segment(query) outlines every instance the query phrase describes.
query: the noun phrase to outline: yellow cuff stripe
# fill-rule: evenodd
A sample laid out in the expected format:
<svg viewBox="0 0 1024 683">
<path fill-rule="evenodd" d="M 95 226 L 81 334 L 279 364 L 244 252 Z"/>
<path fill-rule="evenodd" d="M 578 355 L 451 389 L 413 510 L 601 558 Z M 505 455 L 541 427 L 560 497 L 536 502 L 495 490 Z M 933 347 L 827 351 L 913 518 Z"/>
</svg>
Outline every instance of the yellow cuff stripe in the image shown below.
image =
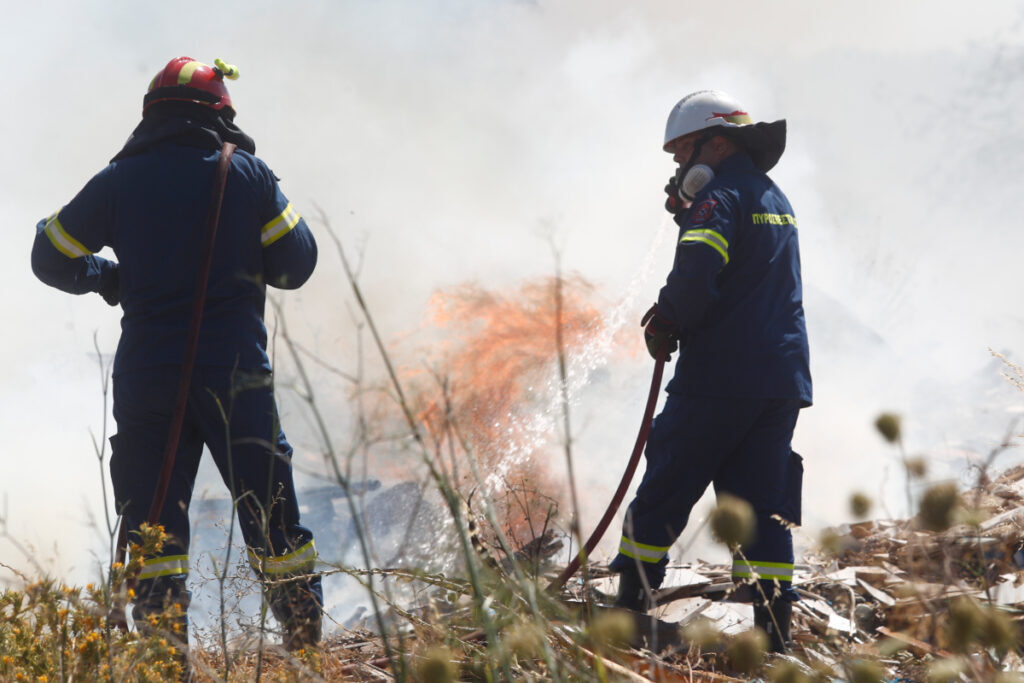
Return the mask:
<svg viewBox="0 0 1024 683">
<path fill-rule="evenodd" d="M 54 214 L 49 218 L 44 230 L 54 247 L 63 254 L 70 258 L 78 258 L 87 256 L 93 253 L 83 245 L 68 234 L 63 227 L 58 217 L 59 212 Z"/>
<path fill-rule="evenodd" d="M 291 553 L 277 557 L 261 557 L 250 549 L 249 554 L 250 566 L 266 575 L 279 575 L 310 571 L 314 568 L 317 557 L 317 553 L 313 541 L 310 541 Z"/>
<path fill-rule="evenodd" d="M 760 579 L 775 579 L 788 581 L 792 580 L 794 572 L 794 565 L 790 563 L 758 562 L 746 562 L 737 560 L 733 562 L 732 576 L 743 578 L 754 577 Z"/>
<path fill-rule="evenodd" d="M 264 225 L 261 231 L 261 242 L 264 247 L 268 246 L 276 241 L 289 232 L 298 222 L 301 218 L 300 214 L 294 209 L 290 202 L 279 215 Z"/>
<path fill-rule="evenodd" d="M 162 576 L 177 575 L 187 575 L 189 571 L 189 559 L 187 555 L 178 555 L 153 558 L 144 561 L 142 569 L 139 575 L 139 579 L 150 579 Z"/>
<path fill-rule="evenodd" d="M 619 551 L 622 554 L 634 559 L 649 563 L 658 563 L 666 556 L 671 546 L 657 546 L 639 543 L 632 540 L 625 536 L 623 536 L 620 542 Z"/>
<path fill-rule="evenodd" d="M 728 250 L 729 246 L 728 242 L 721 234 L 709 229 L 696 229 L 685 232 L 680 241 L 681 243 L 694 242 L 704 243 L 718 251 L 727 265 L 729 261 Z"/>
</svg>

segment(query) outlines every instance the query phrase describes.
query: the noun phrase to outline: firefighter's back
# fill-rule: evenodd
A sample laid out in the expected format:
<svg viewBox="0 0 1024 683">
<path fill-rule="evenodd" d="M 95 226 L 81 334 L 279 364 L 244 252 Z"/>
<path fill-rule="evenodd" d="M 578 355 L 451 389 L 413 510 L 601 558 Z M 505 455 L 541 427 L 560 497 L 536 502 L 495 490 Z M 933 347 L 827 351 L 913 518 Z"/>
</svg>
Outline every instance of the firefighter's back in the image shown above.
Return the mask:
<svg viewBox="0 0 1024 683">
<path fill-rule="evenodd" d="M 181 362 L 204 244 L 219 152 L 213 150 L 168 143 L 155 146 L 146 152 L 114 162 L 107 170 L 112 176 L 113 225 L 110 238 L 121 270 L 122 335 L 117 358 L 117 372 Z M 208 366 L 253 368 L 266 366 L 266 332 L 263 320 L 265 297 L 261 228 L 275 213 L 273 202 L 276 187 L 271 171 L 254 156 L 236 150 L 226 185 L 209 276 L 197 364 Z"/>
</svg>

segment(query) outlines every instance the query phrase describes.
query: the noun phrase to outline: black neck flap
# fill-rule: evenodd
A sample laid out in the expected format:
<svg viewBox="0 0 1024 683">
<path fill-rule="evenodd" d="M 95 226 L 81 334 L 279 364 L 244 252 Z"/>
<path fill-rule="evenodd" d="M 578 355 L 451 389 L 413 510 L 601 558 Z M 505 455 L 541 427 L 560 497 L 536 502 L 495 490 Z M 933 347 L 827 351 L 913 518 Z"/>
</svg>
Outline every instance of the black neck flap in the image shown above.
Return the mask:
<svg viewBox="0 0 1024 683">
<path fill-rule="evenodd" d="M 225 109 L 220 112 L 195 102 L 162 101 L 151 105 L 120 151 L 111 161 L 142 153 L 159 143 L 169 142 L 218 151 L 225 142 L 230 142 L 249 154 L 255 154 L 255 142 L 233 123 L 232 117 Z"/>
</svg>

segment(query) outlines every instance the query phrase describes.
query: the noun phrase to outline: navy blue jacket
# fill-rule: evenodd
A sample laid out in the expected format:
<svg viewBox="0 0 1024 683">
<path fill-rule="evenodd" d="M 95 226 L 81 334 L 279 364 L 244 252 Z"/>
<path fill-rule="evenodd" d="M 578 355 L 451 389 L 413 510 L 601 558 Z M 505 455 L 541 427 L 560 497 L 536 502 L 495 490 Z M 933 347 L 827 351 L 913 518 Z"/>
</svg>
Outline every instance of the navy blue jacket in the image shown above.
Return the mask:
<svg viewBox="0 0 1024 683">
<path fill-rule="evenodd" d="M 74 295 L 116 287 L 123 310 L 122 332 L 114 364 L 114 374 L 182 362 L 219 154 L 217 150 L 162 141 L 137 154 L 116 159 L 103 169 L 60 211 L 39 223 L 32 253 L 32 268 L 41 281 Z M 240 149 L 234 153 L 226 185 L 212 264 L 196 363 L 203 366 L 252 369 L 270 367 L 266 352 L 267 332 L 263 321 L 266 285 L 287 289 L 299 288 L 310 276 L 318 259 L 315 241 L 306 224 L 280 190 L 274 173 L 258 158 Z M 102 247 L 110 247 L 118 259 L 116 263 L 95 255 Z"/>
<path fill-rule="evenodd" d="M 698 396 L 797 399 L 810 406 L 812 398 L 808 343 L 802 301 L 802 290 L 796 218 L 786 197 L 767 175 L 759 171 L 748 156 L 739 152 L 723 161 L 713 180 L 700 192 L 687 212 L 676 217 L 680 230 L 674 265 L 658 298 L 658 311 L 675 325 L 683 346 L 667 392 Z"/>
</svg>

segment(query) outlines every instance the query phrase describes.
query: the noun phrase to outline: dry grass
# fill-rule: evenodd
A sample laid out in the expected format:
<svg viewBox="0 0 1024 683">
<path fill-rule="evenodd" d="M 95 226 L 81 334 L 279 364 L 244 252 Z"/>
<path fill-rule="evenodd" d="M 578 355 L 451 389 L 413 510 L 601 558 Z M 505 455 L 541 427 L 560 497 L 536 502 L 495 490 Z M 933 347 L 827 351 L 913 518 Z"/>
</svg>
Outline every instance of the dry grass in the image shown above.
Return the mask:
<svg viewBox="0 0 1024 683">
<path fill-rule="evenodd" d="M 556 569 L 525 552 L 514 562 L 515 551 L 531 544 L 556 522 L 554 488 L 542 469 L 526 464 L 506 475 L 504 491 L 475 500 L 472 513 L 458 503 L 483 486 L 480 469 L 494 470 L 502 455 L 494 446 L 520 408 L 541 400 L 531 390 L 563 353 L 571 354 L 599 319 L 589 285 L 577 278 L 530 282 L 509 297 L 470 286 L 446 292 L 434 300 L 435 324 L 452 332 L 425 364 L 394 370 L 346 261 L 354 293 L 389 370 L 391 407 L 366 402 L 360 372 L 348 374 L 360 407 L 360 433 L 349 453 L 334 453 L 324 428 L 325 451 L 341 487 L 347 487 L 353 457 L 371 452 L 381 432 L 395 432 L 395 422 L 407 420 L 410 464 L 426 472 L 451 515 L 444 544 L 458 548 L 462 561 L 458 576 L 431 575 L 407 569 L 335 569 L 360 579 L 373 600 L 372 631 L 335 629 L 318 649 L 289 653 L 263 640 L 253 644 L 197 643 L 190 653 L 197 681 L 312 681 L 593 680 L 724 681 L 757 677 L 774 681 L 881 680 L 1013 680 L 1005 670 L 1021 662 L 1020 614 L 951 589 L 992 580 L 986 566 L 957 565 L 948 552 L 933 559 L 920 539 L 897 543 L 917 565 L 907 569 L 912 583 L 939 586 L 932 594 L 905 597 L 921 623 L 928 615 L 928 628 L 892 634 L 873 632 L 867 642 L 841 638 L 798 619 L 796 658 L 766 657 L 763 638 L 752 635 L 728 638 L 698 621 L 682 632 L 675 626 L 595 607 L 591 595 L 577 585 L 554 597 L 544 591 Z M 152 635 L 118 631 L 109 616 L 138 559 L 115 567 L 100 583 L 76 588 L 52 579 L 25 577 L 0 595 L 0 681 L 172 681 L 180 672 L 181 636 L 166 628 L 175 615 L 150 623 Z M 907 530 L 939 538 L 983 508 L 979 498 L 945 487 L 923 497 L 920 519 L 906 521 Z M 837 568 L 864 558 L 851 554 L 850 539 L 837 532 L 819 552 Z M 903 452 L 898 418 L 888 415 L 878 422 L 883 438 L 897 446 L 909 476 L 921 476 Z M 472 542 L 469 513 L 501 562 L 496 572 Z M 154 551 L 163 540 L 159 529 L 149 529 L 132 559 Z M 744 525 L 723 517 L 718 533 L 724 542 L 736 541 Z M 373 566 L 364 530 L 357 523 L 366 566 Z M 300 371 L 304 372 L 295 347 L 282 331 Z M 871 506 L 863 498 L 853 507 L 859 516 Z M 315 410 L 311 384 L 303 373 L 311 410 Z M 1020 376 L 1019 368 L 1009 365 L 1012 379 Z"/>
</svg>

